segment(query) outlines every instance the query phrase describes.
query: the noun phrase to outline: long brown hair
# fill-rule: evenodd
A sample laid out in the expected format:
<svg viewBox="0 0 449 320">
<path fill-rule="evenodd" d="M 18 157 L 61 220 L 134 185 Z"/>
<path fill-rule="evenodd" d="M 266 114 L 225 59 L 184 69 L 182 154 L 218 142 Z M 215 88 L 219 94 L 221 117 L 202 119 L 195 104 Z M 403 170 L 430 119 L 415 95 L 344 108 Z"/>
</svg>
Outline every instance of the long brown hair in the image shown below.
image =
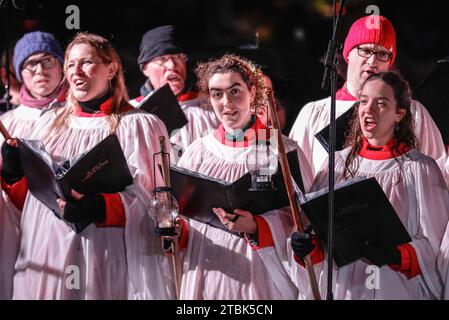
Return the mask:
<svg viewBox="0 0 449 320">
<path fill-rule="evenodd" d="M 112 96 L 112 104 L 111 113 L 108 117 L 108 121 L 110 122 L 111 132 L 115 131 L 119 123 L 122 114 L 127 108 L 129 99 L 123 74 L 123 69 L 121 61 L 116 51 L 107 39 L 95 34 L 84 32 L 82 32 L 77 34 L 67 47 L 65 53 L 64 71 L 67 75 L 68 60 L 69 54 L 72 48 L 78 44 L 86 44 L 92 47 L 105 64 L 114 63 L 115 73 L 114 77 L 110 80 L 110 84 Z M 67 125 L 68 117 L 74 113 L 75 108 L 80 106 L 78 102 L 69 89 L 67 96 L 67 104 L 63 111 L 57 116 L 53 126 L 54 129 L 59 129 Z"/>
<path fill-rule="evenodd" d="M 394 144 L 390 151 L 393 157 L 398 163 L 402 169 L 402 164 L 395 155 L 400 154 L 400 145 L 404 145 L 411 148 L 415 148 L 416 144 L 416 139 L 414 133 L 414 121 L 411 112 L 411 92 L 408 83 L 403 79 L 401 75 L 396 72 L 388 71 L 370 75 L 362 85 L 361 90 L 369 81 L 381 80 L 393 89 L 397 109 L 405 109 L 405 114 L 402 120 L 396 126 L 394 132 Z M 353 177 L 357 171 L 359 163 L 355 160 L 361 148 L 363 139 L 363 135 L 360 124 L 358 113 L 359 103 L 357 102 L 354 109 L 354 112 L 351 118 L 348 131 L 346 132 L 345 147 L 351 147 L 345 162 L 345 168 L 344 173 L 345 177 Z"/>
</svg>

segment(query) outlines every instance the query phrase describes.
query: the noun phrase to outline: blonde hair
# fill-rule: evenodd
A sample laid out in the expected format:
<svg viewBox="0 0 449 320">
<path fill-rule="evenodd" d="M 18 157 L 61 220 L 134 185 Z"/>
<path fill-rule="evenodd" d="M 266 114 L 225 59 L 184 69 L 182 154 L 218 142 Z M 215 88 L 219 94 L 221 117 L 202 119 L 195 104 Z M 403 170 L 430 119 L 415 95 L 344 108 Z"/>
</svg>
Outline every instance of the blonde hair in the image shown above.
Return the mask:
<svg viewBox="0 0 449 320">
<path fill-rule="evenodd" d="M 110 81 L 110 85 L 112 96 L 112 103 L 111 114 L 107 116 L 111 128 L 111 132 L 115 132 L 123 113 L 127 108 L 129 99 L 124 79 L 122 63 L 116 51 L 107 39 L 95 34 L 84 32 L 82 32 L 77 34 L 67 47 L 65 52 L 64 73 L 67 74 L 67 65 L 69 53 L 74 46 L 78 44 L 86 44 L 92 47 L 105 64 L 113 64 L 115 68 L 115 75 Z M 66 106 L 62 112 L 58 114 L 52 128 L 58 130 L 66 126 L 70 117 L 74 114 L 76 108 L 80 108 L 78 102 L 69 89 L 67 96 L 67 102 Z"/>
</svg>

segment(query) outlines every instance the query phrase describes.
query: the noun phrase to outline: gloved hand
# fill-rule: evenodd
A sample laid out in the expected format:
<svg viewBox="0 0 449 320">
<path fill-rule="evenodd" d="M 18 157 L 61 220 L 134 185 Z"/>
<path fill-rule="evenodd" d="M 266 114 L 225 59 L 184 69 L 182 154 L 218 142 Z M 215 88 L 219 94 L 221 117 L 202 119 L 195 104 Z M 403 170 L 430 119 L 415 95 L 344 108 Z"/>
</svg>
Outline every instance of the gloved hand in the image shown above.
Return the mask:
<svg viewBox="0 0 449 320">
<path fill-rule="evenodd" d="M 308 255 L 312 252 L 315 246 L 312 242 L 311 231 L 312 233 L 312 227 L 310 224 L 304 231 L 303 233 L 294 232 L 291 237 L 291 245 L 296 257 L 302 259 Z"/>
<path fill-rule="evenodd" d="M 91 195 L 85 194 L 81 199 L 77 200 L 73 198 L 67 200 L 65 205 L 64 212 L 63 216 L 66 221 L 73 223 L 77 225 L 77 232 L 80 232 L 90 224 L 97 222 L 104 222 L 106 219 L 106 206 L 104 198 L 101 194 Z"/>
<path fill-rule="evenodd" d="M 376 246 L 369 242 L 364 242 L 363 247 L 364 257 L 370 262 L 375 265 L 379 267 L 386 265 L 401 265 L 401 254 L 399 250 L 395 247 L 389 248 L 380 248 Z"/>
<path fill-rule="evenodd" d="M 1 148 L 2 162 L 1 175 L 7 184 L 11 185 L 22 179 L 24 175 L 20 158 L 19 151 L 17 147 L 11 146 L 5 142 L 4 142 Z"/>
<path fill-rule="evenodd" d="M 162 240 L 162 248 L 164 252 L 168 253 L 172 253 L 172 241 L 170 239 L 164 238 Z"/>
</svg>

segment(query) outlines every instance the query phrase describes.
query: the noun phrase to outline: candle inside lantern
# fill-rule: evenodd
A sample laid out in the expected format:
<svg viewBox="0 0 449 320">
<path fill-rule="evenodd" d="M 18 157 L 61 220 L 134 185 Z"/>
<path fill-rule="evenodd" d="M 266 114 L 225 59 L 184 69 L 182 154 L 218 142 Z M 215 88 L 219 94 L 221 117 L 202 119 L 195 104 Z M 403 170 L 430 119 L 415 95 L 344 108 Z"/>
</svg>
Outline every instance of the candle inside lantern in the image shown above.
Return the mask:
<svg viewBox="0 0 449 320">
<path fill-rule="evenodd" d="M 178 204 L 176 200 L 171 193 L 171 189 L 166 187 L 159 187 L 154 190 L 154 195 L 152 200 L 150 203 L 150 210 L 151 214 L 154 218 L 155 226 L 156 230 L 156 234 L 161 235 L 171 235 L 175 233 L 174 222 L 175 217 L 178 213 Z"/>
<path fill-rule="evenodd" d="M 166 220 L 162 220 L 164 221 L 159 221 L 158 224 L 159 228 L 169 228 L 173 227 L 172 221 Z"/>
</svg>

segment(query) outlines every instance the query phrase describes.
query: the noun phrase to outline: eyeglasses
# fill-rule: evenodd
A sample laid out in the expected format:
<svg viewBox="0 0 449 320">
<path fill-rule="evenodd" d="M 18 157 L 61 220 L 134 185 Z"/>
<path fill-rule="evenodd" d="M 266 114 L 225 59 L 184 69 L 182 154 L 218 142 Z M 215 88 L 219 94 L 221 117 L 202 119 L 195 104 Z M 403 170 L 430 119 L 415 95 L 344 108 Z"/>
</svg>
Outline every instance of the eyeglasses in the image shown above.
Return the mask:
<svg viewBox="0 0 449 320">
<path fill-rule="evenodd" d="M 45 56 L 44 58 L 37 60 L 31 60 L 24 63 L 23 68 L 32 73 L 36 72 L 37 68 L 39 64 L 41 65 L 43 69 L 50 69 L 56 66 L 56 60 L 57 59 L 52 56 Z"/>
<path fill-rule="evenodd" d="M 179 54 L 169 54 L 157 57 L 151 60 L 151 62 L 153 62 L 161 66 L 166 64 L 170 59 L 174 62 L 177 63 L 182 63 L 180 62 L 186 63 L 187 61 L 187 57 L 186 55 L 182 53 L 177 53 Z"/>
<path fill-rule="evenodd" d="M 392 53 L 384 51 L 374 51 L 367 48 L 359 47 L 357 47 L 358 53 L 358 55 L 365 58 L 370 58 L 374 53 L 376 58 L 376 59 L 383 62 L 387 62 L 391 60 L 392 58 Z"/>
</svg>

